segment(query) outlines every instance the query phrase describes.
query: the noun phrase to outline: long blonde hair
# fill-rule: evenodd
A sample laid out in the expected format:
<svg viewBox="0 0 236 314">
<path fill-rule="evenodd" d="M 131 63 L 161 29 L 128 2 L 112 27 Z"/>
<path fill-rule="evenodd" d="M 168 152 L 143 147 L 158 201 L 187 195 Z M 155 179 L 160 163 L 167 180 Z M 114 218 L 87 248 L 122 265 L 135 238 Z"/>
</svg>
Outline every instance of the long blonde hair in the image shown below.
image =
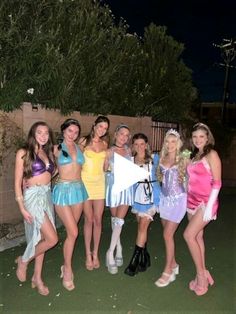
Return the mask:
<svg viewBox="0 0 236 314">
<path fill-rule="evenodd" d="M 176 138 L 177 144 L 175 159 L 175 161 L 174 165 L 177 165 L 178 171 L 178 179 L 181 184 L 184 181 L 186 172 L 186 165 L 184 156 L 182 154 L 181 149 L 183 145 L 183 143 L 178 132 L 173 129 L 169 129 L 171 130 L 168 130 L 165 136 L 160 154 L 160 160 L 159 165 L 157 169 L 157 177 L 160 182 L 162 182 L 162 178 L 163 176 L 160 170 L 160 164 L 164 161 L 168 154 L 168 152 L 166 148 L 166 142 L 168 138 L 168 137 L 173 136 Z"/>
</svg>

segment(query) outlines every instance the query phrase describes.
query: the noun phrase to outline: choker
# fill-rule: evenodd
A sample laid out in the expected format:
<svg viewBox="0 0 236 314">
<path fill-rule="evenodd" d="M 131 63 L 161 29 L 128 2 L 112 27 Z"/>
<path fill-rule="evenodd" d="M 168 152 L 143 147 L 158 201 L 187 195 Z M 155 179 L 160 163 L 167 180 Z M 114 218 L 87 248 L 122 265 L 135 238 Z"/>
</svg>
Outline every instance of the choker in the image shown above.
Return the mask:
<svg viewBox="0 0 236 314">
<path fill-rule="evenodd" d="M 112 145 L 114 146 L 121 149 L 125 147 L 123 146 L 119 146 L 115 144 Z"/>
</svg>

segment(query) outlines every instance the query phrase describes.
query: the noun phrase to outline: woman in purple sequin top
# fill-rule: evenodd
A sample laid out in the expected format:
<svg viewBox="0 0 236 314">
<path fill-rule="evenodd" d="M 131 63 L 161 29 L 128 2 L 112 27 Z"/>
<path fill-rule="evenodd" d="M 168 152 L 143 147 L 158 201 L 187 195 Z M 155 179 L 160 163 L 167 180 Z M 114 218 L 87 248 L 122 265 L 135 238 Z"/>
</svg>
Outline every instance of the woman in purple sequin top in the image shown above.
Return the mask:
<svg viewBox="0 0 236 314">
<path fill-rule="evenodd" d="M 181 222 L 186 212 L 186 207 L 187 195 L 185 189 L 185 183 L 186 160 L 180 151 L 182 144 L 179 133 L 171 128 L 166 134 L 160 156 L 160 161 L 158 171 L 158 177 L 161 182 L 161 189 L 159 209 L 161 219 L 163 227 L 163 237 L 165 242 L 166 252 L 166 261 L 163 273 L 159 279 L 154 283 L 159 287 L 165 287 L 171 282 L 175 280 L 176 276 L 179 272 L 179 266 L 176 262 L 175 255 L 175 250 L 174 235 L 179 223 Z"/>
<path fill-rule="evenodd" d="M 33 260 L 35 261 L 34 268 L 34 272 L 31 281 L 32 288 L 37 288 L 38 293 L 45 296 L 49 294 L 49 290 L 42 280 L 42 270 L 45 252 L 56 244 L 58 240 L 54 220 L 54 212 L 51 197 L 51 178 L 54 171 L 54 167 L 55 163 L 53 153 L 52 131 L 45 122 L 40 121 L 33 124 L 29 132 L 25 147 L 18 150 L 16 155 L 15 170 L 15 187 L 16 199 L 19 208 L 24 219 L 25 229 L 25 233 L 27 244 L 23 255 L 16 259 L 17 266 L 16 275 L 19 281 L 24 282 L 27 278 L 27 266 Z"/>
</svg>

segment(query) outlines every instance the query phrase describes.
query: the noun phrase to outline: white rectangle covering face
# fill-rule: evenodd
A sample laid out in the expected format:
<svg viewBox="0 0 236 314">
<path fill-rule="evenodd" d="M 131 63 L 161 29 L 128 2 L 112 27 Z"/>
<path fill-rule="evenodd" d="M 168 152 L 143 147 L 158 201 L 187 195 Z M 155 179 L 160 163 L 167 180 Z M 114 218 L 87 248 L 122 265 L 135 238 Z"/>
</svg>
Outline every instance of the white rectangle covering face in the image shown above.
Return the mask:
<svg viewBox="0 0 236 314">
<path fill-rule="evenodd" d="M 150 176 L 150 173 L 144 169 L 116 153 L 114 153 L 114 179 L 113 192 L 117 194 L 124 190 L 128 188 L 139 181 L 142 181 L 146 179 Z"/>
</svg>

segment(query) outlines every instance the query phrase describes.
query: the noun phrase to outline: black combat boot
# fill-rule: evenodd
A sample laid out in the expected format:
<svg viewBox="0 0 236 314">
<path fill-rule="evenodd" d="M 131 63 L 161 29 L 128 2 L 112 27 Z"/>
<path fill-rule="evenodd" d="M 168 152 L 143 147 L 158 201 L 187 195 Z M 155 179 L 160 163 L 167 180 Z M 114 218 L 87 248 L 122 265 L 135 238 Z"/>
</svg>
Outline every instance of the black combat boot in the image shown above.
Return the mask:
<svg viewBox="0 0 236 314">
<path fill-rule="evenodd" d="M 144 248 L 142 248 L 140 260 L 138 268 L 138 271 L 142 272 L 146 271 L 147 268 L 150 267 L 151 263 L 150 260 L 150 256 L 147 250 L 146 243 Z"/>
<path fill-rule="evenodd" d="M 138 267 L 139 265 L 141 252 L 143 248 L 140 247 L 136 245 L 135 248 L 133 255 L 130 262 L 128 266 L 125 270 L 124 273 L 130 276 L 134 276 L 138 271 Z"/>
<path fill-rule="evenodd" d="M 147 245 L 145 244 L 144 252 L 146 256 L 147 262 L 147 267 L 150 267 L 151 265 L 150 255 L 148 251 L 147 250 Z"/>
</svg>

